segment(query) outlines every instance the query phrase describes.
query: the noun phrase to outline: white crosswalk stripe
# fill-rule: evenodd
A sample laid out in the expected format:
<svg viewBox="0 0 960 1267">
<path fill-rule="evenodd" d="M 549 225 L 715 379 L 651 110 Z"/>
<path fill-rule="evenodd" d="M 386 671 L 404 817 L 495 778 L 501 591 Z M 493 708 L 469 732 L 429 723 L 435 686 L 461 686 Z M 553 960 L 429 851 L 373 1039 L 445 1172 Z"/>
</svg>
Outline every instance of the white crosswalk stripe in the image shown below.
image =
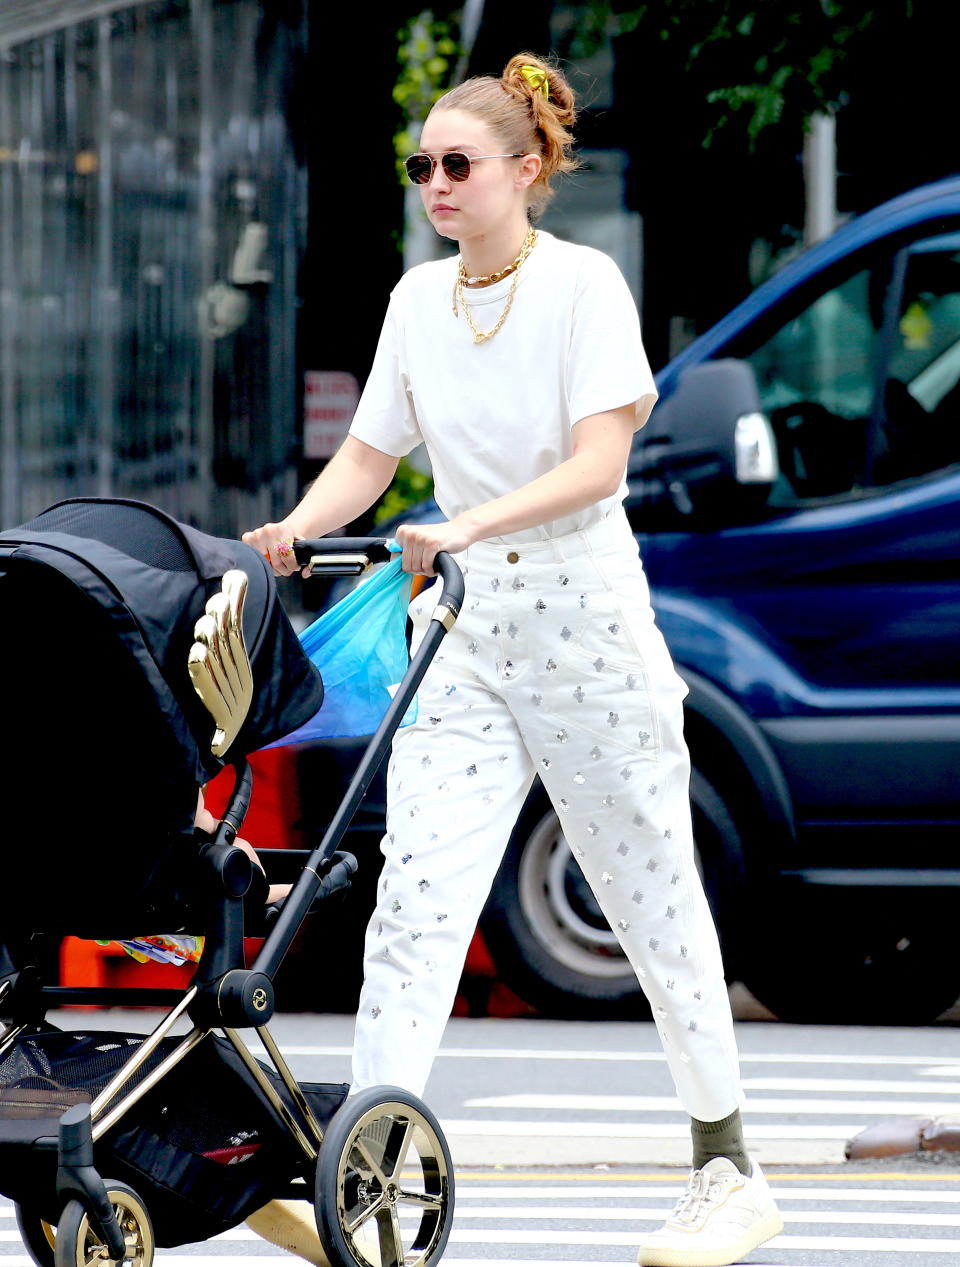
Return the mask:
<svg viewBox="0 0 960 1267">
<path fill-rule="evenodd" d="M 878 1122 L 896 1118 L 936 1119 L 954 1114 L 960 1094 L 960 1064 L 944 1062 L 943 1058 L 782 1052 L 778 1053 L 741 1053 L 745 1089 L 744 1124 L 748 1150 L 764 1164 L 826 1165 L 843 1163 L 846 1143 Z M 551 1089 L 545 1082 L 505 1094 L 475 1094 L 463 1100 L 460 1112 L 447 1112 L 441 1120 L 457 1166 L 492 1165 L 508 1155 L 513 1164 L 534 1166 L 548 1159 L 554 1165 L 685 1165 L 689 1157 L 689 1121 L 674 1094 L 599 1093 L 589 1090 Z M 656 1061 L 658 1052 L 597 1052 L 597 1059 Z M 573 1059 L 573 1052 L 558 1049 L 552 1053 L 536 1051 L 530 1057 L 558 1060 Z M 845 1066 L 855 1062 L 860 1067 L 844 1078 Z M 802 1066 L 814 1063 L 820 1067 L 808 1075 Z M 483 1057 L 499 1058 L 500 1052 L 485 1051 Z M 795 1065 L 781 1074 L 777 1065 Z M 449 1049 L 447 1057 L 456 1059 L 458 1052 Z"/>
<path fill-rule="evenodd" d="M 933 1099 L 915 1100 L 868 1100 L 844 1098 L 786 1098 L 753 1096 L 747 1098 L 743 1111 L 745 1117 L 755 1114 L 773 1114 L 784 1117 L 796 1115 L 887 1116 L 893 1114 L 901 1116 L 937 1116 L 951 1107 Z M 661 1096 L 568 1094 L 514 1094 L 508 1095 L 469 1099 L 464 1102 L 466 1108 L 574 1111 L 630 1113 L 675 1112 L 679 1108 L 675 1097 Z"/>
<path fill-rule="evenodd" d="M 503 1263 L 505 1267 L 573 1267 L 630 1262 L 643 1232 L 662 1221 L 682 1189 L 681 1176 L 664 1173 L 651 1177 L 610 1172 L 601 1183 L 591 1174 L 554 1176 L 547 1172 L 519 1176 L 493 1173 L 464 1176 L 458 1181 L 456 1219 L 442 1267 L 478 1267 L 479 1263 Z M 960 1174 L 945 1169 L 939 1173 L 878 1173 L 874 1179 L 827 1172 L 785 1176 L 783 1181 L 771 1180 L 787 1229 L 764 1249 L 764 1267 L 796 1267 L 800 1254 L 825 1253 L 831 1264 L 858 1267 L 864 1255 L 878 1254 L 892 1266 L 903 1261 L 960 1263 L 960 1238 L 953 1234 L 960 1225 Z M 240 1226 L 204 1244 L 158 1251 L 157 1267 L 222 1267 L 227 1260 L 248 1259 L 259 1267 L 279 1267 L 296 1262 Z M 20 1241 L 10 1203 L 0 1203 L 0 1267 L 34 1267 Z"/>
</svg>

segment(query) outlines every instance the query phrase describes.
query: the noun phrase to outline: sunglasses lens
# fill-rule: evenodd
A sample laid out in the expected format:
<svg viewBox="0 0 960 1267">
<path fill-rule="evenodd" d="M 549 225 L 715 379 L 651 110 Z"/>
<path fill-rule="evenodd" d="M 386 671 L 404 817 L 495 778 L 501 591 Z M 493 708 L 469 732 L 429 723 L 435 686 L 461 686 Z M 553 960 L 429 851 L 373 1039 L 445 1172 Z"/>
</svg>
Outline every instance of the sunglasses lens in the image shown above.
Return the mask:
<svg viewBox="0 0 960 1267">
<path fill-rule="evenodd" d="M 433 162 L 427 154 L 415 154 L 406 159 L 404 165 L 408 176 L 413 184 L 424 184 L 429 181 L 433 170 Z"/>
<path fill-rule="evenodd" d="M 443 168 L 450 180 L 457 182 L 465 181 L 470 174 L 471 166 L 470 160 L 465 154 L 458 152 L 451 152 L 444 155 L 442 159 Z"/>
</svg>

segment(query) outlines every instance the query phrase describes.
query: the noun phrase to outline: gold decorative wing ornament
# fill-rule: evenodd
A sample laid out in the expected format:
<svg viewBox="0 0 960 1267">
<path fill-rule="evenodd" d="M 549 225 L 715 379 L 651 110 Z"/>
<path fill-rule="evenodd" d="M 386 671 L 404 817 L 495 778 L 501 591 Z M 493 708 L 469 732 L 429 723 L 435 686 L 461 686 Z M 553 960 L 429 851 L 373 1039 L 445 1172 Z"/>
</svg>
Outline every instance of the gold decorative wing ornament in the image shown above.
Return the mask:
<svg viewBox="0 0 960 1267">
<path fill-rule="evenodd" d="M 242 617 L 248 582 L 247 574 L 239 570 L 232 570 L 224 574 L 221 590 L 207 601 L 204 615 L 195 623 L 193 644 L 188 657 L 188 668 L 194 689 L 213 718 L 216 727 L 210 751 L 219 758 L 227 751 L 239 733 L 251 704 L 253 685 L 251 668 L 244 639 Z"/>
</svg>

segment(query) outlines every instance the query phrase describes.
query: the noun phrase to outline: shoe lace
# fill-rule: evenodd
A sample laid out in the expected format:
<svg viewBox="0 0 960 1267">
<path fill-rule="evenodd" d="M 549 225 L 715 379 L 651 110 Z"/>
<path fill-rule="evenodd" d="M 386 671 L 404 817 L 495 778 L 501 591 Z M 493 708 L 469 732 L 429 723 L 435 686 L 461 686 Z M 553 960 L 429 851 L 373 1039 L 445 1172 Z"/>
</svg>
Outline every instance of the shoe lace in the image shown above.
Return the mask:
<svg viewBox="0 0 960 1267">
<path fill-rule="evenodd" d="M 682 1224 L 694 1224 L 712 1207 L 720 1203 L 729 1189 L 736 1181 L 736 1176 L 728 1174 L 713 1176 L 702 1170 L 692 1171 L 686 1190 L 675 1206 L 672 1216 L 672 1221 Z"/>
</svg>

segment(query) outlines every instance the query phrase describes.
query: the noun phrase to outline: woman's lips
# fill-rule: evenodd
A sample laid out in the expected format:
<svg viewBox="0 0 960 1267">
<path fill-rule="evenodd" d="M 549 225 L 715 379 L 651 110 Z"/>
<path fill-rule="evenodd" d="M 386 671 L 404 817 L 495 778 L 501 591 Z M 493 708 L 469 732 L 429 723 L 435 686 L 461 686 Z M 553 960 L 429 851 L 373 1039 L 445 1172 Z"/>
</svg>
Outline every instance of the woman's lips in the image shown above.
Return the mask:
<svg viewBox="0 0 960 1267">
<path fill-rule="evenodd" d="M 433 208 L 433 213 L 436 214 L 455 212 L 457 209 L 447 204 L 441 204 L 436 204 Z"/>
</svg>

